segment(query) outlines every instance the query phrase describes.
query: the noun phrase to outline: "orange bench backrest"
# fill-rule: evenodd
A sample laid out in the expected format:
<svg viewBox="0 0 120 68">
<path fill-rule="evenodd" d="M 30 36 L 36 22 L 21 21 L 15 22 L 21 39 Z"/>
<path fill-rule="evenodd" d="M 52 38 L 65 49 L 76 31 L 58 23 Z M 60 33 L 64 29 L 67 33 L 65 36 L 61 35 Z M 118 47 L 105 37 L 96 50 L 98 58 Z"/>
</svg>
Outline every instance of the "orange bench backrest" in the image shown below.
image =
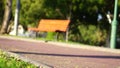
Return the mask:
<svg viewBox="0 0 120 68">
<path fill-rule="evenodd" d="M 70 20 L 51 20 L 47 19 L 44 19 L 40 20 L 38 27 L 38 30 L 41 31 L 50 32 L 54 32 L 59 31 L 66 32 L 67 29 L 70 22 Z"/>
</svg>

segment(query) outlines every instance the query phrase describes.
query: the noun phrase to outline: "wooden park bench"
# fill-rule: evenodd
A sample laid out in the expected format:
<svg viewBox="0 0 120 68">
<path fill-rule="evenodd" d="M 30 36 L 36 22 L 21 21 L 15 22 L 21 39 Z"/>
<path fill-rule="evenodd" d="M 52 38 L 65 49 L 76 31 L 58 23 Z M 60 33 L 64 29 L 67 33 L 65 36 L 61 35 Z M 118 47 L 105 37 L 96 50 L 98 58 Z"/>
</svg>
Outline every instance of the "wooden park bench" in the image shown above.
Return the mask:
<svg viewBox="0 0 120 68">
<path fill-rule="evenodd" d="M 40 32 L 54 32 L 65 33 L 65 38 L 67 42 L 68 38 L 68 29 L 70 21 L 71 20 L 62 20 L 48 19 L 43 19 L 41 20 L 40 21 L 38 27 L 34 28 L 28 28 L 29 31 Z"/>
</svg>

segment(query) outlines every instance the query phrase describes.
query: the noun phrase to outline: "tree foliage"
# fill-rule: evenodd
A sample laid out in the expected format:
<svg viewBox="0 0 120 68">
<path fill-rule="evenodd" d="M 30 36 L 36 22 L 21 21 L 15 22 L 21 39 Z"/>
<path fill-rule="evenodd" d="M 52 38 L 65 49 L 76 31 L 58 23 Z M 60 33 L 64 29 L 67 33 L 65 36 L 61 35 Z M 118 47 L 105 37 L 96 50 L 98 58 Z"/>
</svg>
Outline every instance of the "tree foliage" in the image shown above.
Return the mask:
<svg viewBox="0 0 120 68">
<path fill-rule="evenodd" d="M 44 0 L 43 9 L 45 13 L 46 18 L 60 19 L 68 19 L 66 18 L 70 16 L 69 12 L 70 14 L 70 11 L 71 1 L 67 0 Z"/>
<path fill-rule="evenodd" d="M 30 24 L 31 25 L 36 25 L 36 21 L 37 23 L 42 16 L 43 11 L 42 13 L 41 9 L 42 10 L 41 6 L 42 8 L 42 4 L 43 0 L 21 0 L 20 14 L 20 18 L 19 21 L 20 19 L 20 24 L 26 25 Z M 14 0 L 13 3 L 13 10 L 15 10 L 16 5 L 16 1 Z M 15 12 L 16 11 L 13 11 L 13 17 Z"/>
</svg>

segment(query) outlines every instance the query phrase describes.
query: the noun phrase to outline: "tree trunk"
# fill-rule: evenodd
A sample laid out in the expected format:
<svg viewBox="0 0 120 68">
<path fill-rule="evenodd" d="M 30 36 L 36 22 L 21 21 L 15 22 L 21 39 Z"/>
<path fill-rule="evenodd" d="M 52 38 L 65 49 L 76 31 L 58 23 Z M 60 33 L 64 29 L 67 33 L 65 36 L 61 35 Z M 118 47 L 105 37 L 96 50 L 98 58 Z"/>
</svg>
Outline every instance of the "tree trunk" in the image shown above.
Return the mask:
<svg viewBox="0 0 120 68">
<path fill-rule="evenodd" d="M 6 0 L 6 5 L 5 10 L 4 17 L 1 29 L 0 33 L 3 34 L 7 33 L 8 26 L 10 21 L 12 10 L 12 0 Z"/>
</svg>

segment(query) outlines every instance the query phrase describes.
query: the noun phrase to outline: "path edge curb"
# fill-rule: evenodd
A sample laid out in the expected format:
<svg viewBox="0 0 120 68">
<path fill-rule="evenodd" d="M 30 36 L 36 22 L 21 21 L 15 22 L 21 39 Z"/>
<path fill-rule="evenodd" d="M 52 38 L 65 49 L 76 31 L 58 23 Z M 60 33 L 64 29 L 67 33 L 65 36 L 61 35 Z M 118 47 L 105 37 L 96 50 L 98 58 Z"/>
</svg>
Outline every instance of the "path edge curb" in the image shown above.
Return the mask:
<svg viewBox="0 0 120 68">
<path fill-rule="evenodd" d="M 25 62 L 26 62 L 30 63 L 34 65 L 38 68 L 55 68 L 46 64 L 44 64 L 39 62 L 39 63 L 30 59 L 27 58 L 15 53 L 10 52 L 0 49 L 0 51 L 4 52 L 5 54 L 11 57 L 16 57 L 14 58 L 19 59 Z"/>
</svg>

